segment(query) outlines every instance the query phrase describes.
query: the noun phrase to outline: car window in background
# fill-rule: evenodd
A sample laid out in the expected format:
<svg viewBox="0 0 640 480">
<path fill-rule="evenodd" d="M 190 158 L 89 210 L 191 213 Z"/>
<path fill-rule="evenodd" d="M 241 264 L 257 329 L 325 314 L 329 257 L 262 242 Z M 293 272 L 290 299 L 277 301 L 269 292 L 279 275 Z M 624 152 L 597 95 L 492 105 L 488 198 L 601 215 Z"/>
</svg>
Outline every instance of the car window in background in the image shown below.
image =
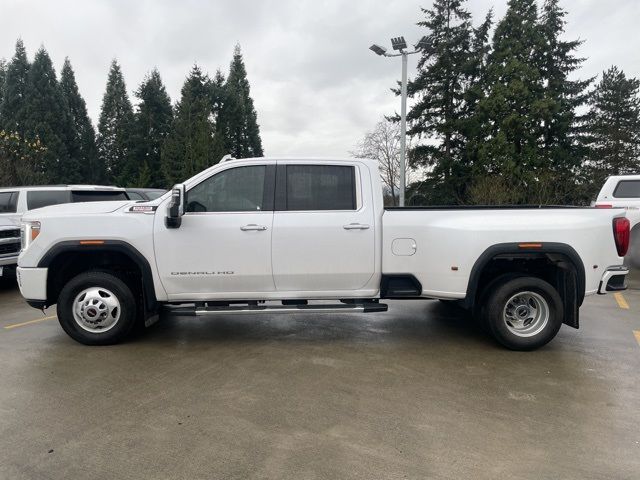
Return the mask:
<svg viewBox="0 0 640 480">
<path fill-rule="evenodd" d="M 15 213 L 17 209 L 18 192 L 0 192 L 0 213 Z"/>
<path fill-rule="evenodd" d="M 145 200 L 143 197 L 143 196 L 136 192 L 128 191 L 127 194 L 128 195 L 130 200 Z"/>
<path fill-rule="evenodd" d="M 64 190 L 36 190 L 27 192 L 27 208 L 30 210 L 58 204 L 69 203 L 70 199 L 69 192 Z"/>
<path fill-rule="evenodd" d="M 299 211 L 310 210 L 356 210 L 356 199 L 354 167 L 350 166 L 315 165 L 286 165 L 286 194 L 287 210 Z"/>
<path fill-rule="evenodd" d="M 146 193 L 148 198 L 151 200 L 154 200 L 160 197 L 165 193 L 167 193 L 164 191 L 150 191 Z"/>
<path fill-rule="evenodd" d="M 117 201 L 128 200 L 129 198 L 125 192 L 121 191 L 71 191 L 71 200 L 73 203 L 82 202 L 105 201 Z"/>
<path fill-rule="evenodd" d="M 623 180 L 618 183 L 613 193 L 613 198 L 640 198 L 640 180 Z"/>
</svg>

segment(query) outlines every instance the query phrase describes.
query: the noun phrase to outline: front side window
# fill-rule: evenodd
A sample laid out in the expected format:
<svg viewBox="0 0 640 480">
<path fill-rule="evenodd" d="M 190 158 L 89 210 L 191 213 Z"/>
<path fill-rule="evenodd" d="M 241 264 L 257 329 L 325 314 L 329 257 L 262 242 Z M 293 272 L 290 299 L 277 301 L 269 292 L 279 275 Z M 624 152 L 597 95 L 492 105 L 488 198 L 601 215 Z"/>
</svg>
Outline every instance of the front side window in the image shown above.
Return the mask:
<svg viewBox="0 0 640 480">
<path fill-rule="evenodd" d="M 36 190 L 27 192 L 27 208 L 30 210 L 58 204 L 69 203 L 70 201 L 70 192 L 63 190 Z"/>
<path fill-rule="evenodd" d="M 354 166 L 316 165 L 286 165 L 286 210 L 356 210 L 356 196 Z"/>
<path fill-rule="evenodd" d="M 188 191 L 186 195 L 186 212 L 255 212 L 264 210 L 264 193 L 266 169 L 265 165 L 237 167 L 225 170 L 210 177 Z"/>
<path fill-rule="evenodd" d="M 614 198 L 640 198 L 640 180 L 623 180 L 618 183 L 615 189 L 613 195 Z"/>
<path fill-rule="evenodd" d="M 0 213 L 15 213 L 17 210 L 17 206 L 18 192 L 0 192 Z"/>
</svg>

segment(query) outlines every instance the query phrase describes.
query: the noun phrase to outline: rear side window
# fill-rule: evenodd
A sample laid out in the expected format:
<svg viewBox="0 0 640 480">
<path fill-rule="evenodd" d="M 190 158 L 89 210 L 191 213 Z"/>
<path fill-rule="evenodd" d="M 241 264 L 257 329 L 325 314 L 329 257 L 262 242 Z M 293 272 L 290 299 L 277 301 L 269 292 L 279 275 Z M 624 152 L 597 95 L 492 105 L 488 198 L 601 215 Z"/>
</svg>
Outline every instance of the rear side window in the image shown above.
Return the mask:
<svg viewBox="0 0 640 480">
<path fill-rule="evenodd" d="M 62 190 L 56 190 L 52 191 L 44 190 L 27 191 L 27 208 L 30 210 L 58 204 L 69 203 L 70 201 L 70 196 L 68 191 Z"/>
<path fill-rule="evenodd" d="M 640 180 L 621 180 L 617 185 L 613 193 L 613 198 L 640 198 Z"/>
<path fill-rule="evenodd" d="M 17 209 L 18 192 L 0 192 L 0 213 L 16 213 Z"/>
<path fill-rule="evenodd" d="M 126 193 L 122 191 L 71 191 L 71 200 L 73 203 L 84 202 L 107 201 L 120 201 L 129 199 Z"/>
<path fill-rule="evenodd" d="M 356 203 L 355 175 L 353 166 L 315 165 L 286 165 L 286 210 L 302 211 L 309 210 L 356 210 Z"/>
</svg>

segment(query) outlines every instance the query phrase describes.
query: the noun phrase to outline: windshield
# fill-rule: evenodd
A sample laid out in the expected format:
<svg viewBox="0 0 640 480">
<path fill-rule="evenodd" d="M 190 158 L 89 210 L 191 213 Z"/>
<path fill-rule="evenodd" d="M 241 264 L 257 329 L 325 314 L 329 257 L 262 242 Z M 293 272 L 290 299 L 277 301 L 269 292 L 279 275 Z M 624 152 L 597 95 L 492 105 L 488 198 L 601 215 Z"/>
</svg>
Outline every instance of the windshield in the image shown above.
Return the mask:
<svg viewBox="0 0 640 480">
<path fill-rule="evenodd" d="M 154 200 L 162 196 L 162 195 L 167 192 L 165 191 L 157 190 L 159 191 L 147 191 L 146 194 L 149 199 L 150 200 Z"/>
<path fill-rule="evenodd" d="M 72 191 L 71 195 L 72 199 L 71 200 L 73 203 L 80 202 L 111 201 L 116 201 L 129 200 L 129 198 L 124 191 Z"/>
</svg>

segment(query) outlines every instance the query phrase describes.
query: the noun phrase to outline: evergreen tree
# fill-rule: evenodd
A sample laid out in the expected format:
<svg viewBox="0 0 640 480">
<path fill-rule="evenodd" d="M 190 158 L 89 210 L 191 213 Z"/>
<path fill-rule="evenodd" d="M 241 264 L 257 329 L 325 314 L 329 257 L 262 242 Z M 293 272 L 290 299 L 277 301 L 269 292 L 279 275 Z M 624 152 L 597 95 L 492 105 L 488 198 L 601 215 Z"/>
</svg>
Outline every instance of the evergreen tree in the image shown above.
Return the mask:
<svg viewBox="0 0 640 480">
<path fill-rule="evenodd" d="M 31 141 L 25 139 L 15 132 L 11 133 L 0 129 L 0 185 L 5 186 L 36 185 L 44 182 L 43 169 L 42 165 L 44 160 L 43 156 L 46 150 L 38 139 Z"/>
<path fill-rule="evenodd" d="M 226 98 L 225 78 L 222 72 L 218 69 L 213 79 L 210 83 L 211 89 L 211 102 L 214 119 L 218 130 L 224 130 L 224 119 L 222 113 L 225 104 Z"/>
<path fill-rule="evenodd" d="M 526 201 L 526 192 L 536 180 L 538 172 L 545 167 L 539 146 L 543 111 L 545 107 L 544 84 L 541 72 L 542 55 L 544 40 L 538 24 L 538 14 L 535 0 L 509 0 L 506 15 L 497 25 L 493 38 L 493 44 L 487 67 L 487 79 L 490 85 L 488 94 L 480 103 L 479 108 L 484 119 L 484 133 L 486 139 L 479 151 L 480 165 L 475 170 L 476 182 L 483 181 L 484 176 L 501 175 L 501 185 L 492 185 L 500 192 L 496 196 L 496 201 L 514 203 Z M 475 188 L 482 191 L 487 189 Z"/>
<path fill-rule="evenodd" d="M 216 150 L 215 135 L 215 125 L 212 118 L 211 97 L 211 87 L 209 78 L 198 67 L 194 65 L 181 90 L 181 100 L 177 103 L 170 132 L 164 144 L 161 155 L 162 169 L 165 180 L 165 186 L 170 186 L 175 183 L 183 181 L 204 169 L 218 162 L 222 158 Z"/>
<path fill-rule="evenodd" d="M 493 12 L 489 10 L 484 21 L 473 32 L 470 55 L 465 69 L 466 87 L 460 112 L 459 125 L 461 137 L 464 145 L 461 164 L 463 175 L 459 175 L 462 185 L 457 187 L 458 199 L 467 204 L 469 195 L 469 187 L 474 167 L 479 164 L 479 150 L 484 141 L 482 115 L 479 109 L 480 102 L 485 98 L 489 89 L 487 74 L 487 67 L 488 59 L 491 49 L 489 42 L 489 34 L 493 21 Z"/>
<path fill-rule="evenodd" d="M 561 38 L 564 33 L 566 12 L 559 7 L 559 0 L 544 0 L 540 25 L 544 43 L 542 59 L 542 78 L 545 85 L 542 124 L 542 158 L 548 168 L 553 183 L 564 185 L 571 182 L 582 160 L 581 141 L 579 130 L 584 119 L 577 114 L 578 109 L 584 105 L 588 98 L 587 89 L 594 79 L 580 80 L 569 80 L 570 75 L 579 69 L 584 59 L 575 57 L 574 52 L 584 42 L 577 40 L 564 42 Z M 565 203 L 573 200 L 565 189 L 555 189 L 557 196 L 553 200 L 557 203 Z"/>
<path fill-rule="evenodd" d="M 0 60 L 0 106 L 2 103 L 4 85 L 6 74 L 7 66 L 6 62 L 4 58 L 3 58 L 1 59 Z"/>
<path fill-rule="evenodd" d="M 16 43 L 15 53 L 6 70 L 3 92 L 2 101 L 0 105 L 0 128 L 9 132 L 16 132 L 23 136 L 25 132 L 25 110 L 27 94 L 28 74 L 30 66 L 27 57 L 25 48 L 22 40 L 18 39 Z"/>
<path fill-rule="evenodd" d="M 65 182 L 74 183 L 101 183 L 104 178 L 104 174 L 98 161 L 94 127 L 89 119 L 85 102 L 79 92 L 72 66 L 68 58 L 66 58 L 61 71 L 60 85 L 66 104 L 70 130 L 67 141 L 67 147 L 70 157 L 68 164 L 63 166 L 62 178 Z"/>
<path fill-rule="evenodd" d="M 26 138 L 38 138 L 46 149 L 44 156 L 44 173 L 47 181 L 54 183 L 71 182 L 80 177 L 67 178 L 67 174 L 78 175 L 77 171 L 70 167 L 70 156 L 67 146 L 71 129 L 68 108 L 49 55 L 44 48 L 40 48 L 35 55 L 34 60 L 29 70 L 24 109 L 25 113 L 24 127 Z"/>
<path fill-rule="evenodd" d="M 263 152 L 256 112 L 250 93 L 250 88 L 240 46 L 236 45 L 225 85 L 225 95 L 221 122 L 224 128 L 225 145 L 227 152 L 236 158 L 241 158 L 262 156 Z"/>
<path fill-rule="evenodd" d="M 421 9 L 426 19 L 417 24 L 428 29 L 427 40 L 428 47 L 424 48 L 418 64 L 418 76 L 408 84 L 408 95 L 418 99 L 407 115 L 410 126 L 408 136 L 436 140 L 432 143 L 415 146 L 411 152 L 412 164 L 431 168 L 423 189 L 432 203 L 459 203 L 464 196 L 471 164 L 475 155 L 469 141 L 476 135 L 472 122 L 476 115 L 476 106 L 483 93 L 480 77 L 483 71 L 487 48 L 487 37 L 491 22 L 490 14 L 478 29 L 474 29 L 471 22 L 471 15 L 464 7 L 465 0 L 435 0 L 431 9 Z"/>
<path fill-rule="evenodd" d="M 110 68 L 99 121 L 97 140 L 98 157 L 106 172 L 106 178 L 108 182 L 120 185 L 132 185 L 137 179 L 126 176 L 132 171 L 137 169 L 131 167 L 133 160 L 132 152 L 134 128 L 134 118 L 132 106 L 127 93 L 124 79 L 119 65 L 114 59 Z"/>
<path fill-rule="evenodd" d="M 597 86 L 593 95 L 588 116 L 588 139 L 589 153 L 588 170 L 590 174 L 591 184 L 595 190 L 590 193 L 596 193 L 608 175 L 640 173 L 640 80 L 633 78 L 628 78 L 618 67 L 614 66 L 603 73 L 602 78 Z"/>
<path fill-rule="evenodd" d="M 161 152 L 163 144 L 170 131 L 173 114 L 170 99 L 163 84 L 158 70 L 154 69 L 144 80 L 135 93 L 140 102 L 135 115 L 135 138 L 134 155 L 136 163 L 131 165 L 137 169 L 130 173 L 130 177 L 139 187 L 165 187 L 165 182 L 161 170 Z"/>
</svg>

